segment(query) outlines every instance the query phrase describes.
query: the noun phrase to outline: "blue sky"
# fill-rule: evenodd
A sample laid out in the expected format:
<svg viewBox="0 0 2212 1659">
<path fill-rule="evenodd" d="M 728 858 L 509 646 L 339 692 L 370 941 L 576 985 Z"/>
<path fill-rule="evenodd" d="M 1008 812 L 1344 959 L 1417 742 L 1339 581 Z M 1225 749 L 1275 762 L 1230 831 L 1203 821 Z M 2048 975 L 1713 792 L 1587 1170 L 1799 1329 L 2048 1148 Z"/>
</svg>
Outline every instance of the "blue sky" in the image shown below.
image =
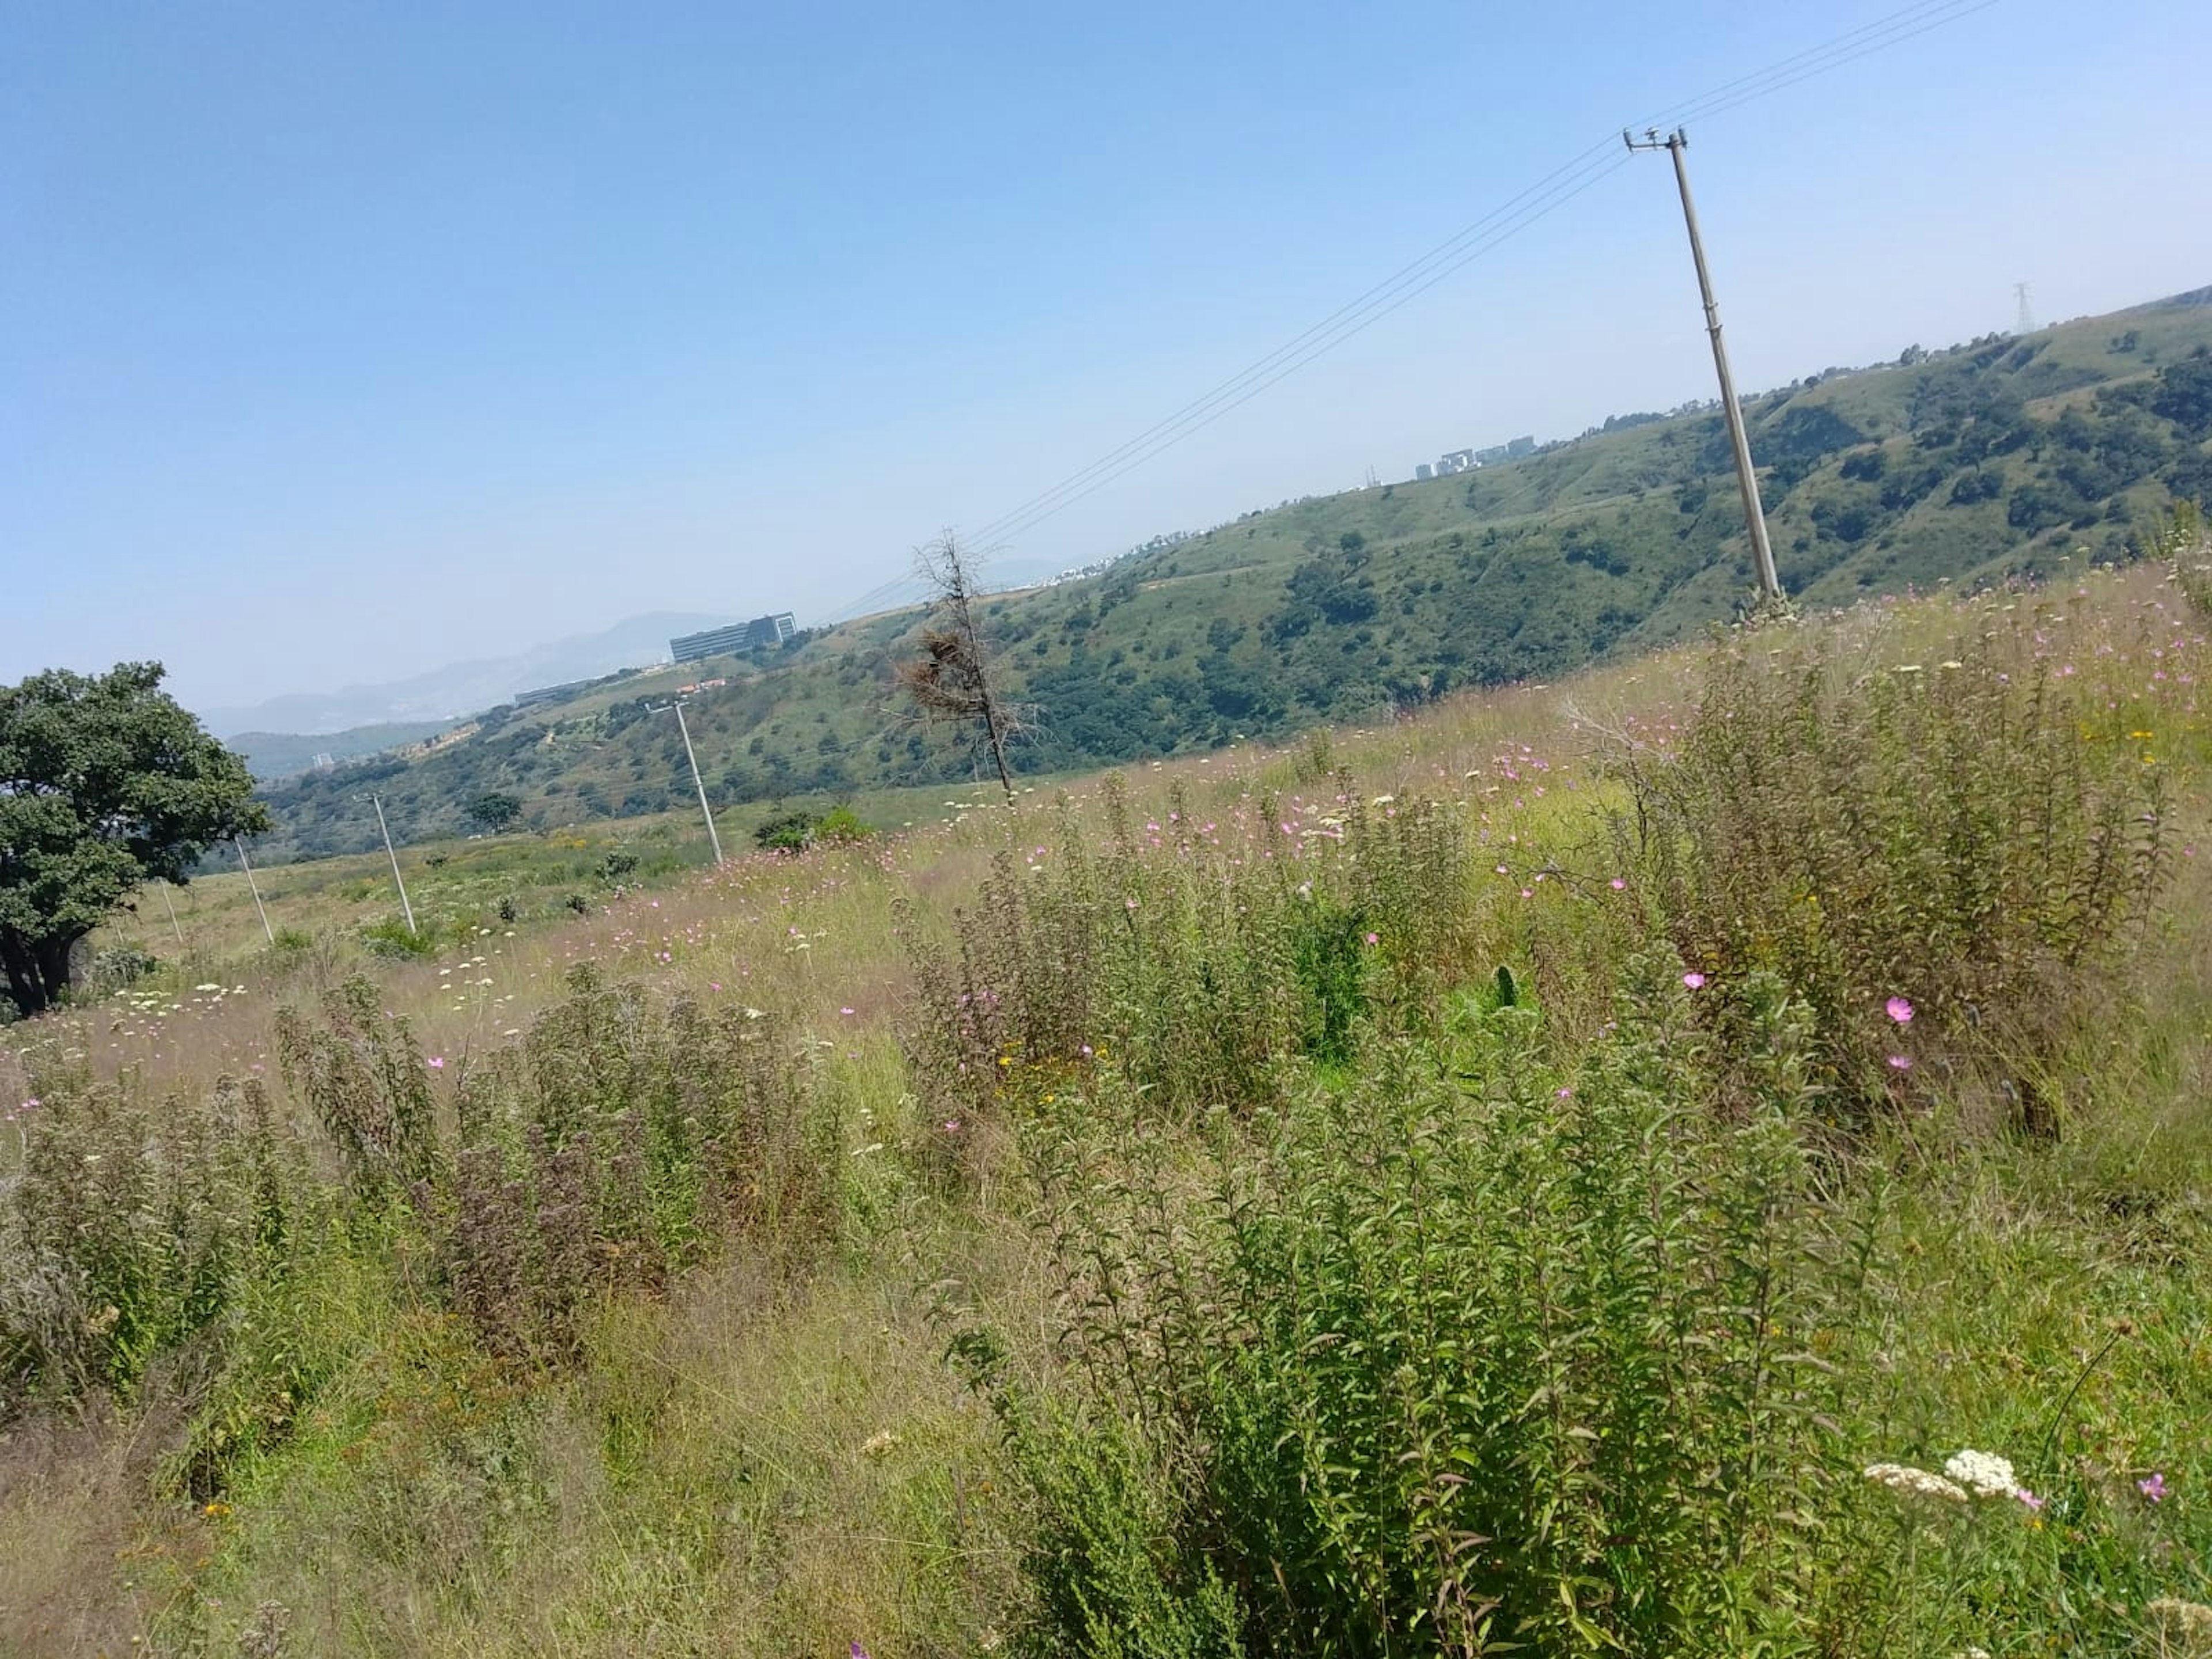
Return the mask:
<svg viewBox="0 0 2212 1659">
<path fill-rule="evenodd" d="M 59 4 L 6 0 L 0 21 L 0 675 L 158 656 L 195 707 L 396 677 L 661 610 L 824 611 L 887 579 L 941 525 L 979 526 L 1150 425 L 1618 127 L 1895 10 L 1903 1 L 1681 0 L 1681 3 L 1014 5 Z M 2010 325 L 2016 279 L 2050 319 L 2212 283 L 2212 176 L 2203 161 L 2199 64 L 2212 60 L 2212 6 L 2002 0 L 1972 17 L 1692 128 L 1692 165 L 1740 380 L 1750 387 Z M 1006 558 L 1079 563 L 1144 538 L 1523 432 L 1566 435 L 1610 413 L 1710 395 L 1710 371 L 1670 182 L 1659 160 L 1622 170 L 1316 364 L 1021 538 Z"/>
</svg>

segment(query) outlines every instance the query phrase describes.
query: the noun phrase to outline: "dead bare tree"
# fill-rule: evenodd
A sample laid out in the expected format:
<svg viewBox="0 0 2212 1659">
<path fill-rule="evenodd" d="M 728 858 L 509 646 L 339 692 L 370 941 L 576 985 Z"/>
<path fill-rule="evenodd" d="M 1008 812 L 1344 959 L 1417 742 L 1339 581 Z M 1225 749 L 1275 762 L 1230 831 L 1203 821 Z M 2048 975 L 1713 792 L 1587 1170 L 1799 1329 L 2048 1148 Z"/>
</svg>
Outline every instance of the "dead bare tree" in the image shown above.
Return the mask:
<svg viewBox="0 0 2212 1659">
<path fill-rule="evenodd" d="M 977 573 L 975 561 L 949 529 L 915 553 L 915 570 L 931 590 L 929 622 L 919 636 L 920 654 L 896 667 L 896 678 L 925 721 L 970 727 L 980 723 L 1009 805 L 1014 803 L 1015 791 L 1006 756 L 1007 743 L 1021 729 L 1018 714 L 994 689 L 988 658 L 976 619 Z"/>
</svg>

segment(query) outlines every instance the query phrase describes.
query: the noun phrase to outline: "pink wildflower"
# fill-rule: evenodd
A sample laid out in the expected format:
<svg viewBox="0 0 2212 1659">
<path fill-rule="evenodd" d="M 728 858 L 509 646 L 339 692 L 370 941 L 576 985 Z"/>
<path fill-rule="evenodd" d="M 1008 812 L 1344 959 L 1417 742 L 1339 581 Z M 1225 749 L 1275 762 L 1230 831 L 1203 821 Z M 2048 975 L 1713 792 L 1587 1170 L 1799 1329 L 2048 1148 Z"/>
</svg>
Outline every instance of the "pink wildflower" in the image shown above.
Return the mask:
<svg viewBox="0 0 2212 1659">
<path fill-rule="evenodd" d="M 1903 1054 L 1893 1054 L 1888 1057 L 1887 1063 L 1890 1067 L 1899 1072 L 1905 1072 L 1911 1069 L 1913 1062 L 1910 1057 Z"/>
<path fill-rule="evenodd" d="M 443 1056 L 433 1056 L 428 1060 L 428 1066 L 434 1069 L 443 1069 L 447 1062 Z"/>
<path fill-rule="evenodd" d="M 2027 1487 L 2021 1486 L 2014 1491 L 2012 1496 L 2031 1512 L 2039 1512 L 2045 1506 L 2046 1500 Z"/>
<path fill-rule="evenodd" d="M 1894 1022 L 1901 1025 L 1908 1024 L 1914 1018 L 1915 1010 L 1911 1001 L 1901 996 L 1893 996 L 1888 999 L 1885 1006 L 1887 1016 Z"/>
<path fill-rule="evenodd" d="M 1682 983 L 1688 988 L 1694 991 L 1703 988 L 1706 983 L 1706 977 L 1701 973 L 1693 970 L 1684 974 L 1682 977 Z"/>
<path fill-rule="evenodd" d="M 1615 891 L 1624 890 L 1626 885 L 1625 879 L 1616 877 L 1610 881 L 1609 885 Z"/>
<path fill-rule="evenodd" d="M 2161 1502 L 2166 1495 L 2166 1486 L 2161 1473 L 2155 1472 L 2147 1479 L 2136 1482 L 2139 1492 L 2148 1501 L 2154 1503 Z"/>
</svg>

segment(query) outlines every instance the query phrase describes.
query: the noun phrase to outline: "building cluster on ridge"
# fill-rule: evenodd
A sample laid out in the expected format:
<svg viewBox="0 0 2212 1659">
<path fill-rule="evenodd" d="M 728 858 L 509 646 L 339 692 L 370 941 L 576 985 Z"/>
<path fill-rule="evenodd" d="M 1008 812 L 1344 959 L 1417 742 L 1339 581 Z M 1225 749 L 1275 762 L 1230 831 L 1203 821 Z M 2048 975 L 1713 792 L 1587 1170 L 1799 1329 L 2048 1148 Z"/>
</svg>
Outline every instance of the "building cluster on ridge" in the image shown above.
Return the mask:
<svg viewBox="0 0 2212 1659">
<path fill-rule="evenodd" d="M 1517 459 L 1535 453 L 1536 441 L 1533 435 L 1526 435 L 1481 450 L 1466 449 L 1446 453 L 1433 465 L 1424 463 L 1416 466 L 1415 481 L 1450 476 L 1513 459 Z"/>
</svg>

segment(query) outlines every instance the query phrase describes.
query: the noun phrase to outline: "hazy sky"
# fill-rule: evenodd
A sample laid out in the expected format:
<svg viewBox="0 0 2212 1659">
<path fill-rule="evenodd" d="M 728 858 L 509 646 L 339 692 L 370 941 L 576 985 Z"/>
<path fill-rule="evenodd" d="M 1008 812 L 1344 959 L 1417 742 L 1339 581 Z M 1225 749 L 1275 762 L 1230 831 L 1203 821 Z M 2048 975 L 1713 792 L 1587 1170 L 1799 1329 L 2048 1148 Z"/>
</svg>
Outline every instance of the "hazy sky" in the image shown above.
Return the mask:
<svg viewBox="0 0 2212 1659">
<path fill-rule="evenodd" d="M 1616 129 L 1895 10 L 1903 0 L 1333 3 L 902 4 L 37 4 L 3 0 L 0 52 L 0 676 L 156 656 L 198 706 L 398 676 L 663 609 L 821 613 L 884 580 L 940 525 L 980 526 L 1158 421 Z M 2212 59 L 2212 8 L 2200 0 L 2002 0 L 1965 20 L 1692 129 L 1691 163 L 1741 383 L 1750 387 L 2012 325 L 2015 280 L 2052 320 L 2212 283 L 2201 65 Z M 1080 563 L 1147 537 L 1516 434 L 1567 435 L 1610 413 L 1711 395 L 1711 368 L 1665 161 L 1644 157 L 1299 374 L 1021 538 L 1004 556 Z"/>
</svg>

